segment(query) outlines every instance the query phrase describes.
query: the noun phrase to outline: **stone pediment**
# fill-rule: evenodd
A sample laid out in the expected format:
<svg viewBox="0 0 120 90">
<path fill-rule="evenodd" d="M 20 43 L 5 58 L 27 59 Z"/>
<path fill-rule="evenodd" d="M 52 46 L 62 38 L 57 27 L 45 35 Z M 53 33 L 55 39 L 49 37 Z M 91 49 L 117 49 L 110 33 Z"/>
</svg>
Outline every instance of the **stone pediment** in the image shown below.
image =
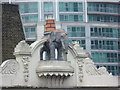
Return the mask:
<svg viewBox="0 0 120 90">
<path fill-rule="evenodd" d="M 9 60 L 5 62 L 1 65 L 2 68 L 1 73 L 5 73 L 3 74 L 2 75 L 3 82 L 2 86 L 5 87 L 18 87 L 16 86 L 23 87 L 41 88 L 45 87 L 50 88 L 65 88 L 84 87 L 97 87 L 95 86 L 104 87 L 117 87 L 118 83 L 117 82 L 118 79 L 109 74 L 106 70 L 105 67 L 100 67 L 102 68 L 97 69 L 93 62 L 86 53 L 87 52 L 77 44 L 78 45 L 70 46 L 68 48 L 67 61 L 51 60 L 40 60 L 40 50 L 43 46 L 43 43 L 47 40 L 40 40 L 42 41 L 37 41 L 32 44 L 33 45 L 29 45 L 24 41 L 22 41 L 16 46 L 14 54 L 15 54 L 16 58 L 16 60 Z"/>
</svg>

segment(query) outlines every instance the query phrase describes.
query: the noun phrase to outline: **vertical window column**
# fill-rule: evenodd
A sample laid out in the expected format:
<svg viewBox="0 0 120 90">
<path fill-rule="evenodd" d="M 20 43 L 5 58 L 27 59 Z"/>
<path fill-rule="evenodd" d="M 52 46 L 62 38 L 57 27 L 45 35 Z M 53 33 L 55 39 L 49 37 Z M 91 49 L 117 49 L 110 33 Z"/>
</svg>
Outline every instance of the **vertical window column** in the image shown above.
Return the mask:
<svg viewBox="0 0 120 90">
<path fill-rule="evenodd" d="M 59 2 L 55 2 L 55 6 L 56 12 L 55 11 L 56 21 L 59 21 Z"/>
<path fill-rule="evenodd" d="M 42 7 L 41 9 L 42 5 L 41 1 L 39 1 L 38 4 L 38 22 L 41 21 L 42 21 Z"/>
<path fill-rule="evenodd" d="M 90 32 L 90 28 L 91 27 L 87 26 L 85 28 L 85 33 L 86 37 L 85 35 L 86 41 L 86 49 L 90 54 L 91 52 L 91 43 Z"/>
<path fill-rule="evenodd" d="M 87 0 L 85 0 L 83 10 L 84 8 L 84 16 L 83 14 L 84 18 L 84 21 L 87 22 L 88 22 L 88 18 L 87 11 L 88 11 L 87 4 Z"/>
</svg>

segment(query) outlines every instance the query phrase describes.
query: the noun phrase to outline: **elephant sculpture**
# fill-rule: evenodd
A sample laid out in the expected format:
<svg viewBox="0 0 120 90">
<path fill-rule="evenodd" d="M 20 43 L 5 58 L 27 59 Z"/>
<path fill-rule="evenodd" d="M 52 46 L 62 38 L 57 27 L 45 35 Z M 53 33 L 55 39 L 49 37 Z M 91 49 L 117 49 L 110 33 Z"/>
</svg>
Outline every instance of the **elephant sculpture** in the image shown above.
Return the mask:
<svg viewBox="0 0 120 90">
<path fill-rule="evenodd" d="M 55 49 L 57 50 L 57 60 L 63 60 L 63 56 L 64 56 L 64 60 L 67 60 L 68 46 L 68 38 L 66 33 L 64 32 L 58 32 L 60 33 L 56 32 L 51 32 L 48 34 L 44 36 L 48 38 L 47 39 L 40 51 L 40 57 L 42 61 L 43 59 L 43 52 L 45 51 L 47 54 L 49 60 L 56 60 L 55 57 L 56 56 Z"/>
</svg>

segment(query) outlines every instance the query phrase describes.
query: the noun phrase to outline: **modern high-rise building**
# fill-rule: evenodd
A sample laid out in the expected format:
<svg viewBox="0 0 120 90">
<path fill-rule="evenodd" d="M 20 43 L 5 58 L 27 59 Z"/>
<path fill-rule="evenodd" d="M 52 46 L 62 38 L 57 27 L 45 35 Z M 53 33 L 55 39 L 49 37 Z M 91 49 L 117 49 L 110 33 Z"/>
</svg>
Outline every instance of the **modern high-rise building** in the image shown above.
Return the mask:
<svg viewBox="0 0 120 90">
<path fill-rule="evenodd" d="M 119 27 L 120 19 L 120 0 L 8 0 L 4 0 L 2 1 L 12 3 L 20 5 L 19 6 L 19 8 L 24 29 L 26 38 L 26 40 L 30 41 L 34 41 L 39 37 L 39 33 L 37 32 L 43 32 L 41 28 L 37 28 L 40 24 L 38 23 L 42 22 L 44 25 L 45 19 L 48 15 L 52 15 L 57 23 L 60 23 L 61 27 L 65 29 L 68 33 L 70 43 L 73 41 L 78 41 L 82 47 L 91 54 L 94 61 L 97 66 L 105 66 L 108 70 L 110 72 L 114 75 L 118 75 L 118 71 L 120 70 L 120 66 L 118 66 L 118 62 L 120 62 L 120 35 L 120 25 Z"/>
</svg>

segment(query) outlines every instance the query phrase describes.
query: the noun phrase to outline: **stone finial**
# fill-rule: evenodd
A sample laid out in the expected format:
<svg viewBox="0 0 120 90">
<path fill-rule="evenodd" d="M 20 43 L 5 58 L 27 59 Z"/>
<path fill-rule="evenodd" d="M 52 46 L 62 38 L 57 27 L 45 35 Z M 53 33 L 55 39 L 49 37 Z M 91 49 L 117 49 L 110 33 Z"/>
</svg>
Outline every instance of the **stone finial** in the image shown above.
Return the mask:
<svg viewBox="0 0 120 90">
<path fill-rule="evenodd" d="M 73 48 L 77 50 L 80 49 L 78 50 L 83 50 L 83 47 L 81 47 L 79 42 L 75 41 L 73 43 Z"/>
<path fill-rule="evenodd" d="M 24 41 L 26 40 L 23 40 L 19 42 L 17 46 L 16 44 L 16 48 L 14 50 L 14 55 L 19 54 L 31 54 L 31 49 L 29 45 Z"/>
<path fill-rule="evenodd" d="M 73 43 L 74 48 L 75 47 L 80 47 L 80 46 L 79 42 L 75 41 Z"/>
<path fill-rule="evenodd" d="M 111 75 L 111 73 L 109 73 L 105 67 L 99 67 L 98 70 L 99 71 L 101 75 Z"/>
<path fill-rule="evenodd" d="M 95 66 L 93 61 L 91 61 L 93 60 L 89 58 L 85 58 L 84 61 L 85 66 L 85 70 L 88 75 L 110 75 L 106 68 L 104 67 L 99 67 L 98 70 L 96 66 Z"/>
</svg>

